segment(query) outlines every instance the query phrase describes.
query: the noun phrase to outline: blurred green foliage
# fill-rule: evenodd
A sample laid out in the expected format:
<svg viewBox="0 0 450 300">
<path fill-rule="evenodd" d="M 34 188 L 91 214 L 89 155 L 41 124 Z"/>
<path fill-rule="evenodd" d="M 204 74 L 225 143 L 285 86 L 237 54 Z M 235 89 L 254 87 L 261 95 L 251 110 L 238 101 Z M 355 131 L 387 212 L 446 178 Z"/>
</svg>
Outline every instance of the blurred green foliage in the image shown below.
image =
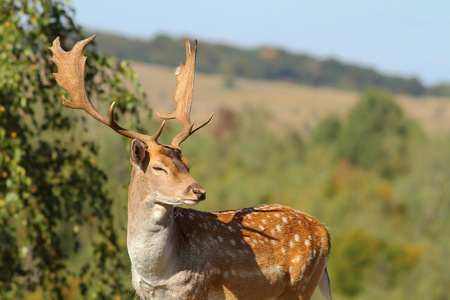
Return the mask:
<svg viewBox="0 0 450 300">
<path fill-rule="evenodd" d="M 405 116 L 399 105 L 396 104 L 392 96 L 384 92 L 377 90 L 370 90 L 363 95 L 360 102 L 351 110 L 342 126 L 338 143 L 338 156 L 347 158 L 354 165 L 375 170 L 385 177 L 392 177 L 406 170 L 410 147 L 410 143 L 415 141 L 415 137 L 420 134 L 420 130 L 416 124 L 407 118 Z"/>
<path fill-rule="evenodd" d="M 27 298 L 32 295 L 36 299 L 67 299 L 77 294 L 82 298 L 101 299 L 128 293 L 121 277 L 128 273 L 128 261 L 123 259 L 117 238 L 117 232 L 112 213 L 112 199 L 103 187 L 107 176 L 96 164 L 98 147 L 88 129 L 92 124 L 77 112 L 69 111 L 61 105 L 62 90 L 57 86 L 52 74 L 56 69 L 52 62 L 48 48 L 57 36 L 61 37 L 63 48 L 70 49 L 74 42 L 82 38 L 79 28 L 73 22 L 71 10 L 64 1 L 29 1 L 7 0 L 0 4 L 0 142 L 0 298 L 5 299 Z M 118 61 L 114 58 L 98 55 L 94 46 L 87 49 L 89 60 L 87 71 L 87 90 L 96 101 L 114 101 L 120 98 L 117 107 L 120 112 L 136 115 L 137 104 L 145 108 L 142 90 L 138 84 L 136 76 L 127 63 Z"/>
<path fill-rule="evenodd" d="M 363 94 L 362 98 L 350 112 L 345 120 L 341 121 L 335 116 L 329 116 L 319 123 L 311 135 L 311 143 L 317 145 L 332 144 L 336 146 L 336 157 L 347 159 L 353 165 L 374 170 L 384 177 L 390 178 L 407 171 L 411 144 L 424 135 L 418 124 L 407 118 L 398 104 L 395 103 L 393 96 L 383 91 L 372 89 Z"/>
</svg>

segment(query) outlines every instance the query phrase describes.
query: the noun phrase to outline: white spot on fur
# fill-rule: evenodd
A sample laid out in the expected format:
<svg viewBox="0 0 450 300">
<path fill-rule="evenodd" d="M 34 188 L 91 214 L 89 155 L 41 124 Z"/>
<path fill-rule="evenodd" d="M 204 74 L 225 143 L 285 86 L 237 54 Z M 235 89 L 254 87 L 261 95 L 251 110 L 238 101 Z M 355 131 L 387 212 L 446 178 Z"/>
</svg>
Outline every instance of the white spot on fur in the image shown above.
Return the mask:
<svg viewBox="0 0 450 300">
<path fill-rule="evenodd" d="M 310 245 L 310 241 L 309 240 L 305 240 L 305 242 L 304 242 L 307 247 L 311 246 Z"/>
<path fill-rule="evenodd" d="M 282 246 L 281 251 L 285 256 L 286 252 L 286 251 L 284 247 L 283 248 Z"/>
<path fill-rule="evenodd" d="M 266 229 L 261 225 L 259 225 L 259 228 L 263 231 Z"/>
<path fill-rule="evenodd" d="M 279 276 L 281 277 L 283 273 L 283 269 L 282 266 L 278 265 L 276 266 L 271 268 L 265 269 L 262 270 L 264 274 L 273 273 L 271 274 L 275 273 L 278 273 L 278 277 Z"/>
<path fill-rule="evenodd" d="M 240 272 L 240 277 L 243 277 L 250 278 L 254 277 L 254 272 L 248 271 L 244 271 Z"/>
<path fill-rule="evenodd" d="M 281 225 L 278 224 L 276 227 L 278 232 L 281 232 L 282 230 Z"/>
<path fill-rule="evenodd" d="M 226 254 L 229 256 L 233 258 L 236 256 L 235 253 L 229 250 L 226 250 Z"/>
<path fill-rule="evenodd" d="M 252 253 L 250 250 L 246 249 L 242 249 L 238 251 L 240 255 L 245 256 L 251 255 Z"/>
<path fill-rule="evenodd" d="M 292 239 L 290 242 L 290 247 L 293 248 L 294 247 L 294 243 Z"/>
<path fill-rule="evenodd" d="M 230 240 L 231 245 L 236 246 L 236 244 L 235 240 Z"/>
<path fill-rule="evenodd" d="M 298 242 L 300 239 L 299 235 L 297 233 L 294 238 L 296 239 L 294 240 Z"/>
<path fill-rule="evenodd" d="M 299 263 L 301 259 L 301 258 L 302 257 L 298 256 L 296 257 L 291 261 L 294 263 Z"/>
<path fill-rule="evenodd" d="M 284 223 L 287 223 L 288 221 L 289 220 L 285 217 L 282 218 L 282 219 Z"/>
</svg>

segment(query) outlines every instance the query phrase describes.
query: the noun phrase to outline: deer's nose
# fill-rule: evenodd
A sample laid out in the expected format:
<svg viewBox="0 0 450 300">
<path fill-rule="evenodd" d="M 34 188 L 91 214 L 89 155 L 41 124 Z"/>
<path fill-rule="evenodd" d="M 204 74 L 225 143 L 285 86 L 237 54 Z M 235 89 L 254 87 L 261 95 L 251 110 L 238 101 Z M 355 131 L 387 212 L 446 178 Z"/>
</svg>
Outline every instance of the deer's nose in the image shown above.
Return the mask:
<svg viewBox="0 0 450 300">
<path fill-rule="evenodd" d="M 202 200 L 206 199 L 206 192 L 200 185 L 196 184 L 192 186 L 192 191 L 196 196 L 198 200 Z"/>
</svg>

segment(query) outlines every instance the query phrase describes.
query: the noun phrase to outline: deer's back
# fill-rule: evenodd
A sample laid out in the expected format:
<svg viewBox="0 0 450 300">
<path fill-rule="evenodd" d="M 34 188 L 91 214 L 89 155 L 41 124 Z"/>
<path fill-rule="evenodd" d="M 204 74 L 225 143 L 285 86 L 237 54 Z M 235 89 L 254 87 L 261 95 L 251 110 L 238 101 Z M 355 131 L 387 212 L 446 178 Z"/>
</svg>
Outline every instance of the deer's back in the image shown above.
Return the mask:
<svg viewBox="0 0 450 300">
<path fill-rule="evenodd" d="M 184 256 L 184 269 L 194 269 L 203 276 L 204 287 L 199 288 L 200 294 L 206 298 L 232 299 L 309 299 L 325 268 L 330 246 L 328 230 L 314 218 L 302 212 L 280 205 L 261 205 L 255 207 L 242 209 L 209 213 L 180 208 L 174 212 L 181 236 L 180 255 Z"/>
</svg>

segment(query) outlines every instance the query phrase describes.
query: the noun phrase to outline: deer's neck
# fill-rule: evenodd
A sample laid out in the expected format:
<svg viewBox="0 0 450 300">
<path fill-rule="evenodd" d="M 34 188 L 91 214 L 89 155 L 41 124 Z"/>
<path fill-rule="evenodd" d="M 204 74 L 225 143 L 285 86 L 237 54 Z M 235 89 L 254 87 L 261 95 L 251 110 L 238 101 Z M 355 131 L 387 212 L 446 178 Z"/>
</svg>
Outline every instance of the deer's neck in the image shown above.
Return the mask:
<svg viewBox="0 0 450 300">
<path fill-rule="evenodd" d="M 135 205 L 131 202 L 128 209 L 128 226 L 127 243 L 129 255 L 132 263 L 133 272 L 146 282 L 153 286 L 164 285 L 164 281 L 169 279 L 174 270 L 177 265 L 178 235 L 177 227 L 174 221 L 173 214 L 174 207 L 170 205 L 155 204 L 150 201 L 140 202 L 140 205 Z"/>
</svg>

